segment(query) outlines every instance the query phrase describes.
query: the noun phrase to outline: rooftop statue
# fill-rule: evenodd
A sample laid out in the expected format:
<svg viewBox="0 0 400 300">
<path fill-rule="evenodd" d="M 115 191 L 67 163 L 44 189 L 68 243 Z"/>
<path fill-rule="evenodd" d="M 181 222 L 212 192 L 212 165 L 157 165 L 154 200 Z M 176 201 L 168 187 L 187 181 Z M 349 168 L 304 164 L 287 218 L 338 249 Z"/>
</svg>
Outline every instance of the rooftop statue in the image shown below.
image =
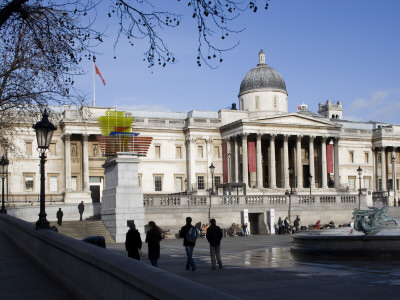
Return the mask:
<svg viewBox="0 0 400 300">
<path fill-rule="evenodd" d="M 377 228 L 383 223 L 392 221 L 399 225 L 398 220 L 392 217 L 384 215 L 388 209 L 387 205 L 381 208 L 373 208 L 369 210 L 360 210 L 356 208 L 353 213 L 354 225 L 355 230 L 363 232 L 366 235 L 374 235 L 381 231 Z"/>
</svg>

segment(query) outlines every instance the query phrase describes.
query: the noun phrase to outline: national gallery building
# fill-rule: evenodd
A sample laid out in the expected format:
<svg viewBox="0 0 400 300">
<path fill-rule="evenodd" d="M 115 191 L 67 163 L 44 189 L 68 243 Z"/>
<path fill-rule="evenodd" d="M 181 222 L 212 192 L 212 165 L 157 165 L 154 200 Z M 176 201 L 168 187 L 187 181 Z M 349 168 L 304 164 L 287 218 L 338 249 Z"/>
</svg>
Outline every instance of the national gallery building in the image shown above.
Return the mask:
<svg viewBox="0 0 400 300">
<path fill-rule="evenodd" d="M 381 122 L 356 122 L 342 119 L 343 110 L 341 101 L 320 103 L 318 112 L 310 112 L 304 104 L 299 107 L 297 112 L 288 113 L 288 95 L 284 79 L 278 72 L 266 63 L 264 51 L 260 50 L 257 65 L 246 74 L 240 85 L 238 100 L 231 108 L 217 111 L 164 112 L 150 111 L 125 111 L 126 115 L 134 118 L 133 131 L 144 137 L 153 137 L 152 143 L 146 156 L 140 156 L 138 180 L 144 195 L 207 195 L 211 194 L 282 195 L 291 190 L 298 195 L 318 194 L 333 195 L 339 193 L 358 195 L 360 187 L 363 194 L 369 194 L 373 200 L 384 200 L 393 206 L 393 198 L 398 189 L 400 176 L 396 175 L 400 157 L 400 126 Z M 98 138 L 101 134 L 98 119 L 113 108 L 87 107 L 80 108 L 65 107 L 50 112 L 50 119 L 57 127 L 52 140 L 46 163 L 46 201 L 76 203 L 83 200 L 87 203 L 100 203 L 104 184 L 104 170 L 102 166 L 106 159 L 102 154 Z M 34 131 L 30 122 L 20 134 L 18 142 L 21 153 L 18 157 L 9 155 L 8 184 L 8 203 L 37 203 L 40 189 L 39 155 Z"/>
</svg>

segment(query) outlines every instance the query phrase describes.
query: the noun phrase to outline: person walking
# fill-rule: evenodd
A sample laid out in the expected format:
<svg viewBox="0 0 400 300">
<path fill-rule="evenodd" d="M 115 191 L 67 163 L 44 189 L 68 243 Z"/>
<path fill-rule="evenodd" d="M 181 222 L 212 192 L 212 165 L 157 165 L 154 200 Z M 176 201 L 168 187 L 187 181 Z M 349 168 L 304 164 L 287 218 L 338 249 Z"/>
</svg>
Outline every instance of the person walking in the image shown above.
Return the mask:
<svg viewBox="0 0 400 300">
<path fill-rule="evenodd" d="M 56 214 L 57 220 L 58 225 L 61 226 L 62 226 L 62 223 L 63 213 L 61 209 L 60 207 Z"/>
<path fill-rule="evenodd" d="M 136 228 L 134 222 L 129 222 L 128 226 L 130 228 L 126 235 L 125 247 L 128 252 L 128 257 L 133 258 L 137 260 L 140 260 L 140 253 L 138 252 L 141 252 L 142 242 L 140 234 Z"/>
<path fill-rule="evenodd" d="M 192 218 L 187 216 L 186 221 L 186 225 L 181 228 L 180 233 L 180 237 L 184 239 L 183 242 L 187 256 L 186 270 L 190 270 L 190 267 L 194 273 L 195 269 L 196 271 L 196 266 L 194 261 L 192 257 L 197 238 L 199 237 L 198 230 L 191 224 L 192 222 Z"/>
<path fill-rule="evenodd" d="M 81 202 L 78 206 L 78 210 L 80 215 L 80 221 L 82 221 L 82 215 L 84 211 L 84 203 L 82 200 Z"/>
<path fill-rule="evenodd" d="M 288 219 L 288 217 L 286 217 L 284 221 L 284 232 L 285 234 L 289 234 L 290 232 L 290 225 Z"/>
<path fill-rule="evenodd" d="M 154 221 L 150 221 L 148 224 L 149 228 L 149 230 L 146 235 L 146 243 L 148 243 L 148 257 L 150 261 L 152 266 L 157 267 L 158 267 L 158 260 L 160 257 L 160 242 L 162 239 L 161 231 Z"/>
<path fill-rule="evenodd" d="M 299 215 L 297 215 L 295 220 L 294 221 L 294 226 L 296 230 L 297 233 L 299 229 L 299 224 L 300 220 Z"/>
<path fill-rule="evenodd" d="M 280 216 L 277 223 L 278 225 L 278 234 L 281 235 L 283 230 L 283 222 Z"/>
<path fill-rule="evenodd" d="M 221 240 L 223 236 L 222 231 L 220 227 L 216 225 L 216 220 L 211 218 L 210 222 L 211 226 L 207 229 L 207 233 L 206 237 L 210 245 L 210 254 L 212 266 L 212 270 L 216 270 L 216 262 L 218 262 L 219 268 L 220 269 L 222 269 L 222 262 L 220 254 L 220 246 Z"/>
</svg>

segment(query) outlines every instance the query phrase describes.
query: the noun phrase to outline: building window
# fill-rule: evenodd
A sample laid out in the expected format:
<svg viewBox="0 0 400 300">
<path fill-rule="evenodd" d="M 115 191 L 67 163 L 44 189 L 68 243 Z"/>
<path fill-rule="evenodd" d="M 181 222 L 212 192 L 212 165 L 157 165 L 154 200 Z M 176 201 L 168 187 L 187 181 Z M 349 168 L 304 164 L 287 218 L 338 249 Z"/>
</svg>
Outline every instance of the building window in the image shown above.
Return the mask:
<svg viewBox="0 0 400 300">
<path fill-rule="evenodd" d="M 214 158 L 220 158 L 220 153 L 219 148 L 221 147 L 217 146 L 214 146 Z"/>
<path fill-rule="evenodd" d="M 369 153 L 365 152 L 364 155 L 364 159 L 365 163 L 369 163 Z"/>
<path fill-rule="evenodd" d="M 259 110 L 260 109 L 259 104 L 259 96 L 255 96 L 255 110 Z"/>
<path fill-rule="evenodd" d="M 277 101 L 277 96 L 274 96 L 274 109 L 276 110 L 278 108 Z"/>
<path fill-rule="evenodd" d="M 349 152 L 350 163 L 354 163 L 354 152 L 350 151 L 352 152 Z"/>
<path fill-rule="evenodd" d="M 203 190 L 205 189 L 204 182 L 204 176 L 198 176 L 197 179 L 198 190 Z"/>
<path fill-rule="evenodd" d="M 363 180 L 364 184 L 363 188 L 367 189 L 371 189 L 370 188 L 371 177 L 367 176 L 364 176 Z"/>
<path fill-rule="evenodd" d="M 182 147 L 178 146 L 176 148 L 176 159 L 182 159 Z"/>
<path fill-rule="evenodd" d="M 155 146 L 155 158 L 160 158 L 160 146 Z"/>
<path fill-rule="evenodd" d="M 179 176 L 175 177 L 175 188 L 176 192 L 182 192 L 183 190 L 183 178 L 182 176 Z"/>
<path fill-rule="evenodd" d="M 99 176 L 90 176 L 89 179 L 89 183 L 101 183 L 101 177 Z"/>
<path fill-rule="evenodd" d="M 214 183 L 215 187 L 221 183 L 221 177 L 219 176 L 214 176 Z"/>
<path fill-rule="evenodd" d="M 49 155 L 51 156 L 55 156 L 57 155 L 56 150 L 56 143 L 50 143 L 49 150 Z"/>
<path fill-rule="evenodd" d="M 77 176 L 72 176 L 71 179 L 71 187 L 72 191 L 77 191 Z"/>
<path fill-rule="evenodd" d="M 348 178 L 349 182 L 349 190 L 353 190 L 357 189 L 355 187 L 355 182 L 356 178 L 354 177 L 350 177 Z"/>
<path fill-rule="evenodd" d="M 32 155 L 32 142 L 28 141 L 30 142 L 25 142 L 25 150 L 27 155 Z"/>
<path fill-rule="evenodd" d="M 154 185 L 155 191 L 162 191 L 162 176 L 154 176 Z"/>
<path fill-rule="evenodd" d="M 49 176 L 49 191 L 52 192 L 58 192 L 58 177 L 56 176 Z"/>
<path fill-rule="evenodd" d="M 203 146 L 198 146 L 198 157 L 199 159 L 203 158 Z"/>
<path fill-rule="evenodd" d="M 25 175 L 25 191 L 28 192 L 33 192 L 33 188 L 34 184 L 33 179 L 34 181 L 33 175 Z"/>
</svg>

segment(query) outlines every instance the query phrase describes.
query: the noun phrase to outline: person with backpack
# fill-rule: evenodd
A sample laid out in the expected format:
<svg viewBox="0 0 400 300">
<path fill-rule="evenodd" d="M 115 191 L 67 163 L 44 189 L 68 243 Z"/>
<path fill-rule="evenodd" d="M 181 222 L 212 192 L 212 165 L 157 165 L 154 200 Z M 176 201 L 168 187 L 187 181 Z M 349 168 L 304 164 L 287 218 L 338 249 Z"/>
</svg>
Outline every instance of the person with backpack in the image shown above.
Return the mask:
<svg viewBox="0 0 400 300">
<path fill-rule="evenodd" d="M 216 225 L 216 220 L 211 218 L 210 222 L 210 226 L 207 230 L 207 232 L 206 237 L 210 245 L 210 254 L 212 266 L 212 270 L 216 270 L 216 263 L 217 261 L 219 265 L 219 269 L 222 269 L 222 262 L 220 254 L 220 246 L 221 240 L 223 236 L 222 231 L 220 227 Z"/>
<path fill-rule="evenodd" d="M 194 273 L 195 269 L 196 271 L 196 266 L 194 261 L 192 257 L 197 238 L 199 237 L 199 233 L 198 229 L 191 224 L 192 222 L 192 218 L 187 216 L 186 221 L 186 225 L 181 228 L 180 233 L 180 237 L 184 239 L 183 241 L 183 245 L 185 248 L 187 256 L 186 270 L 190 270 L 190 267 Z"/>
</svg>

